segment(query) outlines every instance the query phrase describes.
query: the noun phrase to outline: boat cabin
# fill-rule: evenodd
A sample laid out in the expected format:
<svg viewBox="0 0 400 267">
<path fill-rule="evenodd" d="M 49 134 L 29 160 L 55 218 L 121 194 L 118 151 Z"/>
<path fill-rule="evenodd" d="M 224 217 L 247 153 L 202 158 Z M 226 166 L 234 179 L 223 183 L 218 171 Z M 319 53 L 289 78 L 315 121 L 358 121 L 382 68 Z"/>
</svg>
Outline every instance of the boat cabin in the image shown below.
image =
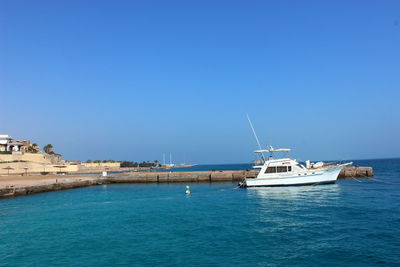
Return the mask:
<svg viewBox="0 0 400 267">
<path fill-rule="evenodd" d="M 275 176 L 280 174 L 285 175 L 300 171 L 305 170 L 304 166 L 299 164 L 296 160 L 290 158 L 289 153 L 291 149 L 274 149 L 271 147 L 265 150 L 257 150 L 253 152 L 259 154 L 261 159 L 254 162 L 253 168 L 257 168 L 260 169 L 260 173 L 264 176 Z M 284 153 L 284 156 L 282 157 L 275 158 L 277 153 L 278 152 Z M 268 159 L 263 153 L 269 153 Z"/>
</svg>

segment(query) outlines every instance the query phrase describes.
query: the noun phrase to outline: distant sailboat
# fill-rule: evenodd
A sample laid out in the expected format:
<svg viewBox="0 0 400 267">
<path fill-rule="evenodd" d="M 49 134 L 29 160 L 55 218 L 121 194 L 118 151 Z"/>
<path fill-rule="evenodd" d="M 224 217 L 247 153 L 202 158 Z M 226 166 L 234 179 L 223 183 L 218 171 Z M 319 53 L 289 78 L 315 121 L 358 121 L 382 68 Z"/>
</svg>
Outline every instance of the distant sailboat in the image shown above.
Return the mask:
<svg viewBox="0 0 400 267">
<path fill-rule="evenodd" d="M 195 164 L 189 164 L 185 163 L 179 164 L 174 164 L 172 160 L 172 153 L 170 153 L 169 159 L 169 163 L 166 163 L 166 160 L 165 153 L 163 153 L 163 164 L 161 166 L 167 169 L 175 168 L 192 167 L 197 165 Z M 185 156 L 185 161 L 186 159 L 186 154 Z"/>
<path fill-rule="evenodd" d="M 166 164 L 165 156 L 165 152 L 163 155 L 163 164 L 162 166 L 166 168 L 172 168 L 176 165 L 172 163 L 172 153 L 170 153 L 170 160 L 169 164 Z"/>
<path fill-rule="evenodd" d="M 168 166 L 169 167 L 171 168 L 175 166 L 174 165 L 172 162 L 172 154 L 170 151 L 170 162 Z"/>
<path fill-rule="evenodd" d="M 175 166 L 177 168 L 183 168 L 196 166 L 196 164 L 190 164 L 186 163 L 186 152 L 184 155 L 184 162 L 180 164 Z"/>
</svg>

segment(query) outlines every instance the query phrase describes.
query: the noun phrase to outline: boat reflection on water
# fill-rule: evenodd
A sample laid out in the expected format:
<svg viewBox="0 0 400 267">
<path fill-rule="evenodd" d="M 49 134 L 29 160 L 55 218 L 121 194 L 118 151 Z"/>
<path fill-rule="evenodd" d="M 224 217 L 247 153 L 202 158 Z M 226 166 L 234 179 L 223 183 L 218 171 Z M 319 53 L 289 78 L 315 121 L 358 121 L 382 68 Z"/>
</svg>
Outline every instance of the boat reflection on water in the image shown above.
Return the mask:
<svg viewBox="0 0 400 267">
<path fill-rule="evenodd" d="M 305 233 L 313 234 L 310 229 L 316 229 L 316 225 L 328 227 L 332 213 L 332 209 L 336 209 L 341 197 L 342 191 L 340 184 L 332 184 L 330 185 L 304 186 L 278 187 L 260 187 L 246 188 L 247 197 L 250 201 L 254 213 L 257 214 L 257 228 L 254 230 L 260 233 L 292 233 L 292 229 L 303 229 Z"/>
<path fill-rule="evenodd" d="M 330 185 L 302 186 L 275 187 L 250 187 L 246 188 L 247 194 L 251 197 L 263 200 L 288 200 L 311 201 L 319 201 L 337 198 L 340 194 L 341 190 L 340 184 L 332 184 Z"/>
<path fill-rule="evenodd" d="M 260 187 L 246 188 L 246 194 L 248 198 L 248 202 L 255 221 L 251 226 L 254 232 L 265 236 L 266 241 L 269 237 L 271 244 L 280 240 L 304 240 L 310 237 L 324 232 L 331 227 L 332 215 L 339 206 L 338 205 L 342 196 L 342 189 L 340 184 L 333 184 L 329 185 L 305 186 L 277 187 Z M 304 243 L 297 243 L 297 247 L 302 247 Z"/>
</svg>

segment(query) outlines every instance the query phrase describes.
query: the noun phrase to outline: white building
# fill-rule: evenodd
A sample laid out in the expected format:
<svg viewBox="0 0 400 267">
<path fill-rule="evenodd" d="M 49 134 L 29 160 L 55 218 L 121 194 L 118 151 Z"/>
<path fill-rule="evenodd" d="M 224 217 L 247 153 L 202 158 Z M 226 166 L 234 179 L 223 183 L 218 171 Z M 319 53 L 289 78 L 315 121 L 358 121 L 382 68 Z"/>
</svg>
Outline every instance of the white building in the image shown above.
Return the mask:
<svg viewBox="0 0 400 267">
<path fill-rule="evenodd" d="M 8 135 L 0 135 L 0 151 L 8 151 L 8 144 L 12 141 L 12 137 Z"/>
<path fill-rule="evenodd" d="M 11 136 L 7 135 L 0 135 L 0 152 L 17 152 L 24 151 L 28 148 L 29 144 L 29 141 L 19 141 L 13 140 Z"/>
</svg>

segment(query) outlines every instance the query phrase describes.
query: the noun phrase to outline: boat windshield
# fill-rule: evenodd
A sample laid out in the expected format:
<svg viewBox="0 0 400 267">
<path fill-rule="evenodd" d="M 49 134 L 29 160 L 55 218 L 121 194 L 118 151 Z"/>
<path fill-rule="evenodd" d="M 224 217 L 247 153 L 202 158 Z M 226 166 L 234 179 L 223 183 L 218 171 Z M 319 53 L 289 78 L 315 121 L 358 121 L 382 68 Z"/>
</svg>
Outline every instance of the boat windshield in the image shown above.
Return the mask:
<svg viewBox="0 0 400 267">
<path fill-rule="evenodd" d="M 259 166 L 264 165 L 265 161 L 266 160 L 260 159 L 255 160 L 253 162 L 253 166 Z"/>
<path fill-rule="evenodd" d="M 269 152 L 269 159 L 273 159 L 286 158 L 290 158 L 290 150 L 273 150 Z"/>
<path fill-rule="evenodd" d="M 262 166 L 267 160 L 285 158 L 290 158 L 290 149 L 283 148 L 279 149 L 274 149 L 271 145 L 268 149 L 254 150 L 255 154 L 257 155 L 257 160 L 256 158 L 253 162 L 253 166 Z M 268 156 L 266 155 L 268 152 Z"/>
</svg>

